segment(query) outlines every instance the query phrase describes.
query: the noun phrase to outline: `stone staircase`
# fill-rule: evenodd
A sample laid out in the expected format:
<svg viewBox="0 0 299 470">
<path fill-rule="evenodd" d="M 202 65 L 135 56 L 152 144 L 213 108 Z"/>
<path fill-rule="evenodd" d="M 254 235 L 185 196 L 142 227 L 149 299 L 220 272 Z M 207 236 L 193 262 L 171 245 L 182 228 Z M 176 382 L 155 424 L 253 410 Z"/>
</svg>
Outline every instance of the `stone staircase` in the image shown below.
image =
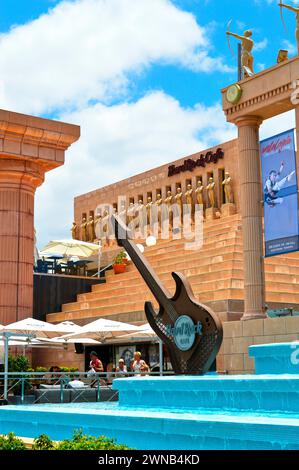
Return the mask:
<svg viewBox="0 0 299 470">
<path fill-rule="evenodd" d="M 186 275 L 192 286 L 195 295 L 200 302 L 210 305 L 219 315 L 223 321 L 239 319 L 242 313 L 244 296 L 244 281 L 242 247 L 241 217 L 237 214 L 216 220 L 204 222 L 204 244 L 200 250 L 185 250 L 186 240 L 159 240 L 155 247 L 146 247 L 145 252 L 146 257 L 157 273 L 165 286 L 173 293 L 175 286 L 171 276 L 171 271 L 179 271 Z M 142 323 L 146 321 L 143 309 L 145 300 L 154 301 L 153 297 L 134 265 L 129 263 L 126 273 L 115 275 L 112 270 L 106 272 L 106 284 L 92 286 L 92 292 L 77 295 L 77 302 L 70 303 L 63 305 L 60 313 L 48 314 L 47 321 L 58 322 L 65 320 L 70 320 L 83 324 L 101 317 L 134 323 Z M 299 254 L 290 254 L 267 259 L 265 263 L 267 302 L 271 308 L 279 308 L 286 305 L 299 306 Z"/>
</svg>

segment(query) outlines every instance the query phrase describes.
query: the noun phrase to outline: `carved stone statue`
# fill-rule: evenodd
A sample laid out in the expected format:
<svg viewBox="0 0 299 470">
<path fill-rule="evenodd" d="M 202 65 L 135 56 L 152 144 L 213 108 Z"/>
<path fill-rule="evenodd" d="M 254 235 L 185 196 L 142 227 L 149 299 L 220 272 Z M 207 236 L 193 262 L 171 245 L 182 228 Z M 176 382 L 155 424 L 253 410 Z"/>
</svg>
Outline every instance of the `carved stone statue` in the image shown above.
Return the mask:
<svg viewBox="0 0 299 470">
<path fill-rule="evenodd" d="M 89 220 L 87 224 L 87 239 L 88 241 L 93 243 L 96 238 L 95 232 L 95 228 L 94 217 L 91 215 L 90 214 Z"/>
<path fill-rule="evenodd" d="M 78 227 L 75 221 L 74 221 L 71 229 L 72 237 L 72 239 L 77 240 L 78 238 L 77 239 L 78 235 Z"/>
<path fill-rule="evenodd" d="M 86 242 L 87 240 L 87 222 L 85 216 L 82 220 L 81 227 L 80 225 L 81 231 L 81 240 Z"/>
<path fill-rule="evenodd" d="M 254 41 L 251 39 L 252 35 L 252 31 L 250 30 L 246 30 L 243 36 L 227 31 L 226 34 L 240 40 L 242 44 L 242 70 L 243 68 L 245 78 L 247 78 L 252 75 L 254 74 L 254 69 L 253 65 L 254 63 L 254 59 L 252 53 L 252 52 L 254 45 Z"/>
<path fill-rule="evenodd" d="M 209 179 L 209 183 L 207 186 L 208 199 L 209 203 L 209 207 L 214 208 L 216 207 L 215 187 L 215 183 L 213 177 L 210 177 Z"/>
<path fill-rule="evenodd" d="M 225 178 L 222 183 L 223 187 L 224 187 L 225 197 L 225 203 L 231 203 L 233 202 L 232 198 L 233 194 L 232 185 L 232 179 L 229 173 L 230 172 L 225 172 Z"/>
<path fill-rule="evenodd" d="M 129 207 L 127 211 L 127 225 L 130 226 L 131 230 L 133 229 L 132 224 L 134 220 L 135 216 L 135 204 L 132 202 L 130 202 Z"/>
<path fill-rule="evenodd" d="M 284 8 L 296 13 L 296 30 L 295 35 L 297 44 L 298 54 L 299 52 L 299 7 L 291 6 L 281 2 L 277 5 L 281 7 L 281 16 L 282 14 L 282 8 Z M 283 20 L 283 15 L 282 18 Z"/>
<path fill-rule="evenodd" d="M 197 185 L 197 189 L 195 191 L 196 197 L 196 201 L 198 205 L 202 205 L 204 204 L 203 199 L 203 193 L 204 187 L 202 181 L 203 180 L 198 180 Z"/>
</svg>

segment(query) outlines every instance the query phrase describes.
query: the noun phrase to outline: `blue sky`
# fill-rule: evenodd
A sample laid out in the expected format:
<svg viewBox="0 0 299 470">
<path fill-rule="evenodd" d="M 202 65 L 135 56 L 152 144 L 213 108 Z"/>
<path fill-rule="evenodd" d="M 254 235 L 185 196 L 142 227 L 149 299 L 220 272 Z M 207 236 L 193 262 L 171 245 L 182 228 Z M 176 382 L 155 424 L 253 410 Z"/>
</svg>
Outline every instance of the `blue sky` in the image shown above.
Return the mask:
<svg viewBox="0 0 299 470">
<path fill-rule="evenodd" d="M 236 80 L 236 60 L 228 48 L 225 32 L 228 21 L 232 19 L 231 30 L 240 33 L 249 28 L 253 30 L 256 46 L 254 54 L 256 71 L 274 65 L 279 48 L 288 48 L 292 56 L 295 52 L 295 15 L 286 11 L 284 15 L 289 30 L 284 29 L 276 1 L 266 0 L 61 0 L 0 0 L 0 99 L 3 108 L 74 122 L 82 126 L 82 139 L 68 153 L 65 166 L 49 174 L 43 187 L 38 190 L 36 224 L 40 247 L 50 239 L 68 237 L 72 219 L 73 196 L 101 186 L 232 138 L 236 135 L 234 127 L 226 124 L 220 105 L 220 89 Z M 283 117 L 272 124 L 266 124 L 263 136 L 292 127 L 294 123 L 290 117 Z M 236 53 L 237 41 L 231 38 L 231 45 Z"/>
</svg>

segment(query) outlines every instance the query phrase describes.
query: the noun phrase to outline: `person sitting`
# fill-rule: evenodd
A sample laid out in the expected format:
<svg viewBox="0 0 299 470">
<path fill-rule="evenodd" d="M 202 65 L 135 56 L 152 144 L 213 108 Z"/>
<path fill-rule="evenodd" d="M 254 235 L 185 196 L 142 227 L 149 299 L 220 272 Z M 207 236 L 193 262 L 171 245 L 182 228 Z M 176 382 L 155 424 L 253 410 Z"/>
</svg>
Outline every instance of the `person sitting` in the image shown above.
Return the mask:
<svg viewBox="0 0 299 470">
<path fill-rule="evenodd" d="M 74 378 L 74 379 L 70 381 L 67 385 L 67 388 L 82 388 L 86 387 L 85 383 L 82 381 L 78 379 Z"/>
<path fill-rule="evenodd" d="M 116 374 L 115 376 L 119 378 L 126 376 L 128 373 L 127 368 L 125 364 L 125 362 L 123 358 L 120 358 L 118 363 L 118 367 L 116 369 Z"/>
<path fill-rule="evenodd" d="M 97 354 L 94 350 L 90 354 L 90 359 L 89 370 L 87 374 L 87 376 L 91 377 L 95 375 L 96 373 L 100 373 L 104 372 L 104 368 L 102 363 Z M 90 385 L 93 387 L 97 384 L 97 380 L 93 380 Z M 101 385 L 106 385 L 106 381 L 103 379 L 101 379 L 100 382 Z"/>
<path fill-rule="evenodd" d="M 49 375 L 48 372 L 45 376 L 49 385 L 54 385 L 59 382 L 60 377 L 61 379 L 61 373 L 60 375 L 61 370 L 60 367 L 56 366 L 51 366 L 49 369 Z"/>
<path fill-rule="evenodd" d="M 114 375 L 113 373 L 115 369 L 114 366 L 113 361 L 111 358 L 106 368 L 107 374 L 107 384 L 112 384 L 113 376 Z"/>
<path fill-rule="evenodd" d="M 103 365 L 101 361 L 98 357 L 97 353 L 94 351 L 93 350 L 90 354 L 90 365 L 89 363 L 90 369 L 91 371 L 96 373 L 103 372 L 104 372 L 104 370 Z"/>
<path fill-rule="evenodd" d="M 140 352 L 138 351 L 134 353 L 133 371 L 135 376 L 138 376 L 143 375 L 147 372 L 149 371 L 149 367 L 144 360 L 141 359 L 142 356 Z"/>
</svg>

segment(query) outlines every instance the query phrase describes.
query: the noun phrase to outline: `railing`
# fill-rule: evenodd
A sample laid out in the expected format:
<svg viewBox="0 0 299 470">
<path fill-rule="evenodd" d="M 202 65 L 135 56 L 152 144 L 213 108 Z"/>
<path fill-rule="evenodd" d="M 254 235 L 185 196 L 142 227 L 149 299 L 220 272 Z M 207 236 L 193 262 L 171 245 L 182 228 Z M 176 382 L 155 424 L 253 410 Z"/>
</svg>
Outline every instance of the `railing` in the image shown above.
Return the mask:
<svg viewBox="0 0 299 470">
<path fill-rule="evenodd" d="M 12 396 L 18 396 L 20 404 L 24 404 L 29 391 L 33 392 L 38 389 L 41 393 L 32 403 L 40 402 L 43 398 L 47 400 L 48 391 L 55 391 L 59 392 L 59 402 L 64 404 L 65 390 L 72 390 L 76 391 L 74 402 L 79 402 L 80 398 L 83 398 L 85 390 L 96 389 L 96 402 L 101 401 L 101 391 L 109 389 L 111 393 L 110 397 L 107 401 L 115 400 L 117 393 L 112 391 L 112 383 L 115 378 L 125 378 L 137 376 L 161 376 L 161 372 L 149 372 L 139 373 L 129 372 L 122 374 L 118 372 L 106 372 L 89 374 L 85 372 L 16 372 L 3 373 L 0 373 L 0 401 L 7 403 Z M 85 383 L 85 388 L 73 387 L 68 387 L 71 380 L 79 380 Z M 46 385 L 50 387 L 49 389 L 37 388 L 41 385 Z M 163 372 L 163 375 L 173 375 L 173 372 Z M 5 391 L 4 383 L 7 382 L 7 391 Z"/>
</svg>

